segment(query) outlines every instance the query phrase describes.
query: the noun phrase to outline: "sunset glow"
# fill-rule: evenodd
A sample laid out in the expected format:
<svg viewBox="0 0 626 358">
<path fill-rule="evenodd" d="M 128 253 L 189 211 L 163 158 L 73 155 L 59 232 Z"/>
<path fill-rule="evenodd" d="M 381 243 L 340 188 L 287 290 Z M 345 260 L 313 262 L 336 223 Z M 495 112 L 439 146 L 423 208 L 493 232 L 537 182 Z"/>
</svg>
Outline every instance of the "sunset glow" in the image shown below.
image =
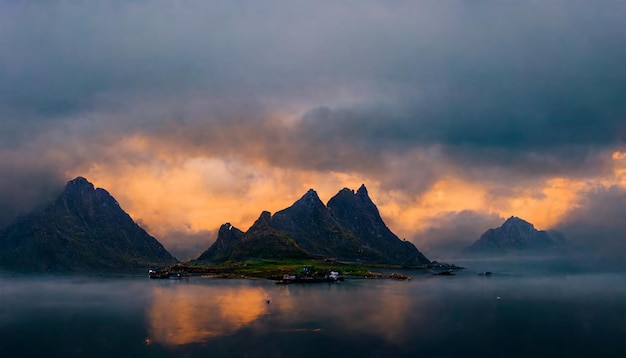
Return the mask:
<svg viewBox="0 0 626 358">
<path fill-rule="evenodd" d="M 154 300 L 149 312 L 150 326 L 150 340 L 156 342 L 167 345 L 179 345 L 191 343 L 200 343 L 214 337 L 229 335 L 258 318 L 267 311 L 266 299 L 267 293 L 261 289 L 245 287 L 223 291 L 217 287 L 193 286 L 181 291 L 163 287 L 154 287 L 153 294 Z M 207 300 L 211 300 L 211 305 L 206 304 Z"/>
<path fill-rule="evenodd" d="M 0 173 L 0 228 L 55 198 L 68 180 L 81 176 L 109 191 L 135 220 L 179 259 L 195 258 L 216 239 L 216 230 L 227 221 L 245 232 L 265 209 L 273 213 L 291 205 L 309 189 L 315 189 L 324 203 L 343 188 L 356 189 L 364 183 L 388 226 L 399 236 L 413 242 L 427 254 L 457 251 L 472 243 L 481 233 L 511 216 L 520 216 L 540 229 L 559 229 L 579 243 L 588 240 L 583 233 L 603 222 L 592 208 L 607 195 L 614 198 L 610 212 L 621 212 L 626 198 L 626 88 L 623 20 L 626 9 L 619 1 L 583 11 L 582 7 L 526 1 L 490 6 L 403 1 L 387 4 L 365 1 L 356 6 L 339 2 L 298 4 L 245 2 L 241 4 L 198 2 L 186 7 L 159 0 L 152 2 L 124 2 L 106 5 L 75 6 L 71 2 L 26 4 L 17 1 L 0 5 Z M 619 221 L 611 221 L 612 232 L 626 231 Z"/>
</svg>

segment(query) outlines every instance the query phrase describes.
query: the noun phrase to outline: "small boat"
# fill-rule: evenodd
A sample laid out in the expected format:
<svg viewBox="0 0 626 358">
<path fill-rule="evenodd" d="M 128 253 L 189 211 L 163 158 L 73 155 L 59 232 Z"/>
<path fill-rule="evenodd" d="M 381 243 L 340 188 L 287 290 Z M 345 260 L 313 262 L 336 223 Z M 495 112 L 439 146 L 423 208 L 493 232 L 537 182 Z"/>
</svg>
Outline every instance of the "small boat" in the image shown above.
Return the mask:
<svg viewBox="0 0 626 358">
<path fill-rule="evenodd" d="M 159 271 L 150 269 L 149 272 L 149 278 L 154 279 L 166 279 L 170 277 L 170 275 L 168 271 Z"/>
<path fill-rule="evenodd" d="M 343 277 L 339 275 L 339 272 L 335 271 L 331 271 L 324 277 L 329 281 L 336 281 L 343 280 Z"/>
</svg>

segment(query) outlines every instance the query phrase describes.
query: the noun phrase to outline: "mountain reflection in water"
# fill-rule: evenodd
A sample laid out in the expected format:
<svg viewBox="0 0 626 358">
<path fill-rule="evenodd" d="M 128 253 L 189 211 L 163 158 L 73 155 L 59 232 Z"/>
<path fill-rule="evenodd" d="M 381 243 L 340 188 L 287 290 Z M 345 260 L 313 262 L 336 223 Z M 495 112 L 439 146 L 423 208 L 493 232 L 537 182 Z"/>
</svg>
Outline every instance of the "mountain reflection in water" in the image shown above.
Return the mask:
<svg viewBox="0 0 626 358">
<path fill-rule="evenodd" d="M 418 271 L 404 272 L 414 277 L 409 281 L 351 279 L 338 283 L 278 285 L 266 280 L 234 280 L 193 277 L 181 280 L 150 280 L 144 277 L 122 277 L 112 278 L 0 275 L 0 357 L 143 357 L 247 356 L 256 357 L 345 357 L 442 356 L 537 357 L 626 357 L 626 275 L 622 272 L 573 272 L 563 269 L 555 270 L 554 262 L 546 263 L 551 269 L 543 270 L 541 262 L 533 261 L 532 269 L 506 262 L 497 267 L 493 261 L 485 261 L 478 271 L 479 262 L 454 276 L 438 276 Z M 493 276 L 478 275 L 484 269 L 493 269 Z"/>
<path fill-rule="evenodd" d="M 190 343 L 201 343 L 215 337 L 231 335 L 240 329 L 251 324 L 265 315 L 262 324 L 272 321 L 268 329 L 283 332 L 322 332 L 322 324 L 310 324 L 316 321 L 333 323 L 355 333 L 363 331 L 399 343 L 405 338 L 402 328 L 409 317 L 414 320 L 414 315 L 408 316 L 405 311 L 410 305 L 411 298 L 400 294 L 394 294 L 392 286 L 381 285 L 375 294 L 366 294 L 358 300 L 353 299 L 352 290 L 343 290 L 336 284 L 324 284 L 309 288 L 301 285 L 289 286 L 250 287 L 246 281 L 230 281 L 231 285 L 209 286 L 193 283 L 167 281 L 152 288 L 152 302 L 148 314 L 150 342 L 168 345 L 182 345 Z M 293 319 L 298 318 L 310 323 L 304 327 L 291 325 Z M 319 294 L 320 290 L 334 292 L 328 295 Z M 376 286 L 377 281 L 371 281 L 372 285 Z M 293 300 L 298 302 L 295 306 Z"/>
<path fill-rule="evenodd" d="M 267 292 L 259 287 L 238 286 L 234 287 L 206 286 L 191 284 L 178 284 L 156 286 L 152 288 L 152 302 L 149 312 L 149 329 L 151 341 L 169 345 L 178 345 L 203 342 L 210 338 L 231 334 L 242 327 L 252 322 L 267 312 L 268 306 L 266 302 Z"/>
</svg>

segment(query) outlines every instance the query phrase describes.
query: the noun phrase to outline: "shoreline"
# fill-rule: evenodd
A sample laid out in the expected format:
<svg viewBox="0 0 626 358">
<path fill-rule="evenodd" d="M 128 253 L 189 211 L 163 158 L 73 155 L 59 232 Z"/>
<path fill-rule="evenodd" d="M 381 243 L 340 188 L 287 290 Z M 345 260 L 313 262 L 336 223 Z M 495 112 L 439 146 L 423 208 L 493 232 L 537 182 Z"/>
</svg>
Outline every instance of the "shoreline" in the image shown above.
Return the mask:
<svg viewBox="0 0 626 358">
<path fill-rule="evenodd" d="M 218 264 L 208 264 L 196 262 L 188 262 L 171 265 L 153 272 L 170 273 L 179 276 L 203 276 L 213 278 L 238 279 L 265 279 L 277 281 L 283 280 L 285 275 L 295 275 L 306 271 L 306 276 L 320 278 L 333 271 L 338 272 L 342 277 L 372 279 L 388 279 L 411 280 L 410 276 L 398 272 L 386 273 L 372 271 L 377 269 L 388 270 L 411 270 L 435 272 L 449 272 L 461 270 L 465 268 L 453 264 L 435 263 L 412 266 L 405 265 L 371 264 L 321 260 L 258 260 L 240 262 L 226 262 Z"/>
</svg>

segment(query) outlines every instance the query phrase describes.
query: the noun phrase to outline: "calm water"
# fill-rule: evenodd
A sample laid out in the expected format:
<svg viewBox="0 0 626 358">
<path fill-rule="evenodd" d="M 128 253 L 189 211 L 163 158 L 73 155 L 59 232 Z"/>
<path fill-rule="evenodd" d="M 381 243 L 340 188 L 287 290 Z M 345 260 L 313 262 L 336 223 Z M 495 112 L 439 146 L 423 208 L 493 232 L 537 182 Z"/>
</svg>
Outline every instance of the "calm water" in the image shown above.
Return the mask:
<svg viewBox="0 0 626 358">
<path fill-rule="evenodd" d="M 622 273 L 590 273 L 549 270 L 549 265 L 512 265 L 490 262 L 466 262 L 468 269 L 456 276 L 446 277 L 414 272 L 412 281 L 351 279 L 338 284 L 279 285 L 263 280 L 220 280 L 195 277 L 183 280 L 152 280 L 142 277 L 96 278 L 88 277 L 29 277 L 4 275 L 0 280 L 0 357 L 25 356 L 160 356 L 189 357 L 202 356 L 265 357 L 340 356 L 344 357 L 437 356 L 583 356 L 587 357 L 626 356 L 626 275 Z M 476 275 L 484 267 L 499 269 L 490 277 Z"/>
</svg>

